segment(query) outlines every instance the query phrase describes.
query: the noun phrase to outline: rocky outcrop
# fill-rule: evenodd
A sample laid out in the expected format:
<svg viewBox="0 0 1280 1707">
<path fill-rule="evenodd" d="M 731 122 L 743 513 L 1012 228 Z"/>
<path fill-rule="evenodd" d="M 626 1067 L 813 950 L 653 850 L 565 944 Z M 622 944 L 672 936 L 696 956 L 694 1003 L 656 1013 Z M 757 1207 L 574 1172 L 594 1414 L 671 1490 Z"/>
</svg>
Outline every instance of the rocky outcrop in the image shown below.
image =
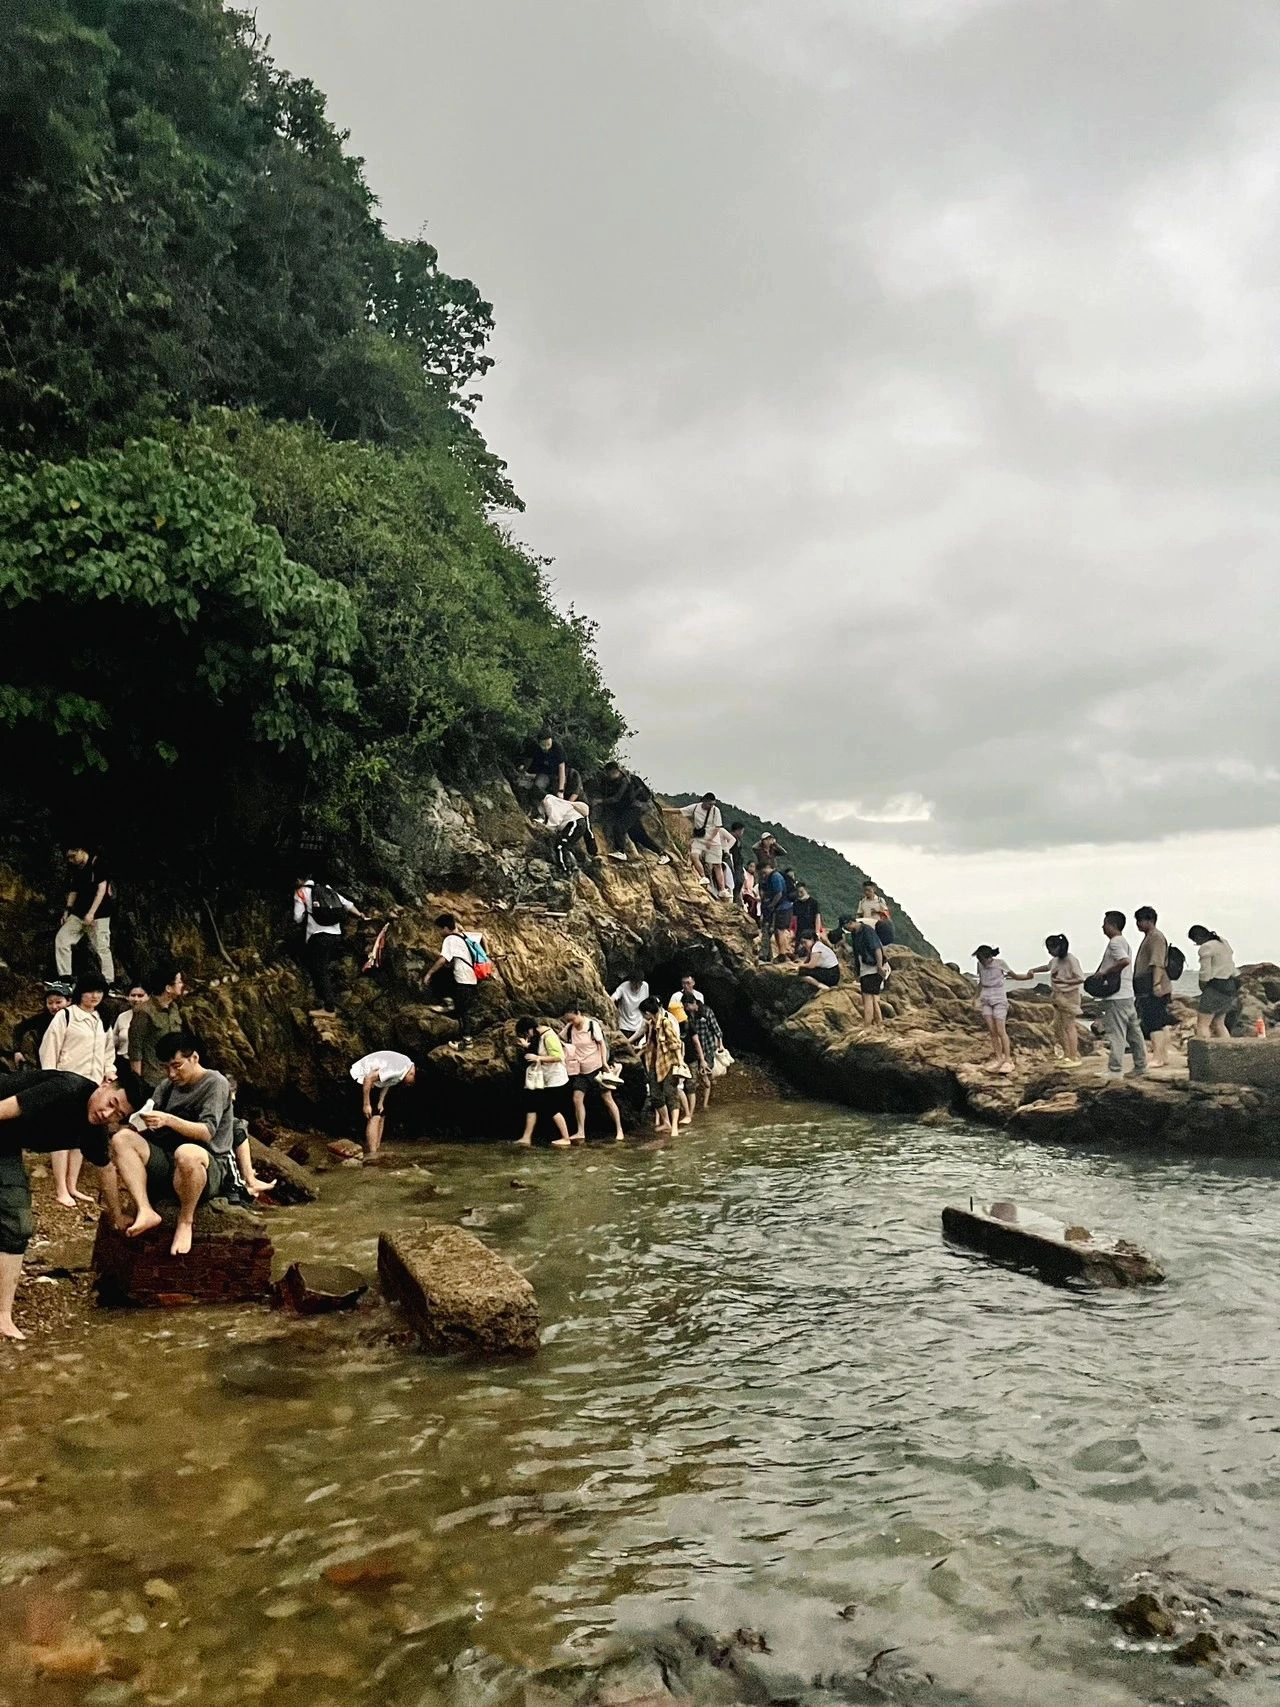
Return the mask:
<svg viewBox="0 0 1280 1707">
<path fill-rule="evenodd" d="M 1204 1086 L 1130 1077 L 1089 1085 L 1063 1084 L 1064 1075 L 1053 1081 L 1033 1083 L 1008 1118 L 1011 1130 L 1020 1137 L 1058 1143 L 1094 1144 L 1107 1148 L 1148 1149 L 1222 1155 L 1273 1155 L 1280 1152 L 1280 1095 L 1248 1087 Z"/>
<path fill-rule="evenodd" d="M 462 1352 L 487 1356 L 532 1355 L 539 1349 L 539 1312 L 532 1286 L 514 1267 L 461 1227 L 436 1225 L 379 1237 L 378 1272 L 384 1294 L 402 1307 L 416 1331 L 424 1350 L 437 1353 Z"/>
<path fill-rule="evenodd" d="M 260 1217 L 230 1205 L 216 1203 L 197 1209 L 191 1252 L 181 1258 L 169 1255 L 177 1211 L 171 1208 L 163 1213 L 162 1225 L 136 1239 L 124 1236 L 105 1214 L 99 1219 L 92 1260 L 99 1300 L 102 1304 L 166 1307 L 197 1303 L 214 1304 L 259 1301 L 270 1296 L 273 1246 Z"/>
</svg>

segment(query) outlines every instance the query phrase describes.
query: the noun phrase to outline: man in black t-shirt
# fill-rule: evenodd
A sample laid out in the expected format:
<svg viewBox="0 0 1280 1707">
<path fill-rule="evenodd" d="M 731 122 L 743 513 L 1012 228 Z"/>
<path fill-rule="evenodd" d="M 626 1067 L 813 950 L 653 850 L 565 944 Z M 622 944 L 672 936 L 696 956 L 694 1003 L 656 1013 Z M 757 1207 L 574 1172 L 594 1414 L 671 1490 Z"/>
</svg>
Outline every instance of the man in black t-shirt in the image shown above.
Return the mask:
<svg viewBox="0 0 1280 1707">
<path fill-rule="evenodd" d="M 80 1149 L 100 1170 L 108 1209 L 119 1226 L 123 1220 L 110 1147 L 111 1133 L 145 1102 L 145 1090 L 130 1073 L 122 1082 L 98 1084 L 73 1073 L 32 1070 L 0 1075 L 0 1337 L 25 1338 L 13 1322 L 13 1305 L 24 1256 L 33 1231 L 30 1187 L 22 1157 L 23 1150 L 46 1154 L 63 1149 Z"/>
<path fill-rule="evenodd" d="M 114 980 L 114 966 L 111 948 L 111 917 L 113 910 L 114 888 L 102 855 L 74 847 L 67 850 L 69 888 L 60 928 L 55 938 L 55 954 L 58 976 L 64 979 L 72 976 L 74 947 L 83 937 L 88 936 L 98 959 L 102 975 L 110 985 Z"/>
<path fill-rule="evenodd" d="M 548 793 L 563 795 L 566 789 L 567 771 L 567 756 L 561 743 L 549 730 L 545 729 L 527 744 L 523 760 L 523 781 L 528 792 L 539 800 Z"/>
</svg>

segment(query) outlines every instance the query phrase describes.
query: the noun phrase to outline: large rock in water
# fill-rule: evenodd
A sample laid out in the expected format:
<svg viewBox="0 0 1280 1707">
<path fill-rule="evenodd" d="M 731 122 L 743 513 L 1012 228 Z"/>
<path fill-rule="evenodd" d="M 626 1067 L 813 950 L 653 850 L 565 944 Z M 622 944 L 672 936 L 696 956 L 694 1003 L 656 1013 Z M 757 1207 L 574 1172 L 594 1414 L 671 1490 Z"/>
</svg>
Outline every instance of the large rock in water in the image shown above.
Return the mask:
<svg viewBox="0 0 1280 1707">
<path fill-rule="evenodd" d="M 379 1236 L 378 1270 L 384 1294 L 402 1307 L 418 1333 L 424 1349 L 434 1352 L 464 1351 L 489 1355 L 531 1355 L 539 1349 L 539 1311 L 532 1286 L 516 1269 L 469 1232 L 456 1226 L 425 1226 L 411 1231 Z"/>
<path fill-rule="evenodd" d="M 197 1209 L 192 1249 L 185 1257 L 169 1255 L 177 1215 L 173 1206 L 165 1209 L 161 1226 L 137 1238 L 127 1238 L 104 1214 L 99 1221 L 92 1258 L 100 1304 L 166 1307 L 198 1303 L 236 1303 L 263 1300 L 270 1296 L 273 1246 L 260 1218 L 234 1205 L 216 1203 Z"/>
<path fill-rule="evenodd" d="M 1092 1144 L 1121 1149 L 1154 1149 L 1213 1155 L 1280 1155 L 1280 1094 L 1248 1086 L 1181 1084 L 1128 1076 L 1099 1084 L 1044 1082 L 1028 1087 L 1028 1099 L 1011 1114 L 1009 1128 L 1016 1136 L 1043 1141 Z"/>
<path fill-rule="evenodd" d="M 260 1179 L 271 1183 L 271 1198 L 280 1205 L 293 1205 L 315 1201 L 320 1196 L 314 1176 L 309 1169 L 296 1162 L 286 1153 L 251 1136 L 249 1140 L 251 1157 L 254 1169 Z"/>
<path fill-rule="evenodd" d="M 1041 1217 L 1021 1217 L 1013 1204 L 995 1204 L 991 1212 L 951 1205 L 942 1211 L 943 1231 L 948 1240 L 980 1252 L 1005 1265 L 1032 1270 L 1051 1282 L 1077 1281 L 1110 1289 L 1163 1283 L 1164 1272 L 1145 1254 L 1123 1241 L 1107 1246 L 1096 1244 L 1082 1228 L 1068 1230 Z"/>
</svg>

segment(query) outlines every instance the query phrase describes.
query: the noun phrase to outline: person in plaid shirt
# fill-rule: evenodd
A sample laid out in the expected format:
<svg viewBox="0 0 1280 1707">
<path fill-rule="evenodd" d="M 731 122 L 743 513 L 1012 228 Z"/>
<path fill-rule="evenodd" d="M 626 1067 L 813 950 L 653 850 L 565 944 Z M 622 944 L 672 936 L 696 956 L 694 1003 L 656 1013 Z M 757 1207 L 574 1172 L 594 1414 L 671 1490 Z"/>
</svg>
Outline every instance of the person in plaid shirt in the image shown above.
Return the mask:
<svg viewBox="0 0 1280 1707">
<path fill-rule="evenodd" d="M 700 1088 L 702 1095 L 702 1106 L 704 1110 L 709 1106 L 713 1070 L 717 1052 L 724 1044 L 723 1034 L 717 1019 L 709 1005 L 685 996 L 684 1005 L 689 1028 L 693 1059 L 686 1057 L 690 1066 L 695 1068 L 696 1076 L 692 1089 L 695 1096 Z"/>
</svg>

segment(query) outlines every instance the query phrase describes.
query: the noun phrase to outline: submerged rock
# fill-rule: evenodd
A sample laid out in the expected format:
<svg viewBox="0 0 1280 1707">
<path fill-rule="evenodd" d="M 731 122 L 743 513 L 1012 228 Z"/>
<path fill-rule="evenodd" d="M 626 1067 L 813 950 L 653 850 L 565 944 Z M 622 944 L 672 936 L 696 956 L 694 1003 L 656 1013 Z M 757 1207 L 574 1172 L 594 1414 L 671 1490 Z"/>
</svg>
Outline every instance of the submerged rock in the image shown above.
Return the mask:
<svg viewBox="0 0 1280 1707">
<path fill-rule="evenodd" d="M 1112 1617 L 1128 1635 L 1140 1640 L 1167 1638 L 1176 1633 L 1177 1619 L 1163 1607 L 1155 1595 L 1143 1591 L 1114 1609 Z"/>
<path fill-rule="evenodd" d="M 314 1315 L 354 1308 L 368 1289 L 368 1282 L 360 1272 L 345 1265 L 301 1260 L 290 1264 L 276 1287 L 277 1298 L 282 1305 L 303 1315 Z"/>
<path fill-rule="evenodd" d="M 319 1197 L 319 1191 L 315 1179 L 308 1168 L 299 1164 L 289 1153 L 275 1148 L 251 1136 L 249 1142 L 253 1168 L 260 1178 L 271 1183 L 271 1197 L 277 1204 L 290 1205 L 313 1202 Z"/>
<path fill-rule="evenodd" d="M 532 1286 L 512 1265 L 463 1228 L 430 1226 L 379 1237 L 378 1270 L 384 1293 L 403 1308 L 417 1332 L 424 1349 L 435 1352 L 465 1351 L 487 1355 L 531 1355 L 539 1349 L 539 1311 Z"/>
</svg>

